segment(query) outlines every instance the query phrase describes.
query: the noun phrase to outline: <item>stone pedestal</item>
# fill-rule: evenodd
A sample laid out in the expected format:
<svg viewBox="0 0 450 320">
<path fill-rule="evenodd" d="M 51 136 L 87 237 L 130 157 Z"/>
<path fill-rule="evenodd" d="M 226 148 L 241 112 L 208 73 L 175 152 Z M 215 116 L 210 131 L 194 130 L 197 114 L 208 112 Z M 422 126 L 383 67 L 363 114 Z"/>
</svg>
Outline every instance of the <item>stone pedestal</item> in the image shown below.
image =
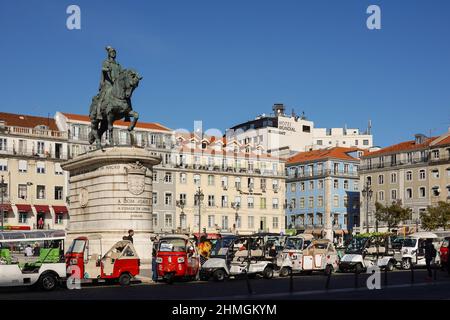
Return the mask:
<svg viewBox="0 0 450 320">
<path fill-rule="evenodd" d="M 79 236 L 87 236 L 97 234 L 102 235 L 102 252 L 104 253 L 116 242 L 122 240 L 130 228 L 134 230 L 134 244 L 141 259 L 148 262 L 151 257 L 151 245 L 150 236 L 152 232 L 152 166 L 159 164 L 161 159 L 153 155 L 146 149 L 134 147 L 112 147 L 101 150 L 97 150 L 81 155 L 62 164 L 62 168 L 70 172 L 69 185 L 69 195 L 70 217 L 67 234 L 67 241 L 69 245 L 73 239 Z"/>
</svg>

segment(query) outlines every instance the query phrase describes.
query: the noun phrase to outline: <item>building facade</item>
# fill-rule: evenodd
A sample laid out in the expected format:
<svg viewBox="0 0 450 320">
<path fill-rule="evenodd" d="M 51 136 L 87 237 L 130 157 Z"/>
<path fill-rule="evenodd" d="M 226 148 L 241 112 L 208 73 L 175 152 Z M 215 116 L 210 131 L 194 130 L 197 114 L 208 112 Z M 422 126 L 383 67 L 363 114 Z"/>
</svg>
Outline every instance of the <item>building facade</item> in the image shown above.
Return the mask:
<svg viewBox="0 0 450 320">
<path fill-rule="evenodd" d="M 448 202 L 450 201 L 450 128 L 449 131 L 430 143 L 430 147 L 429 168 L 428 173 L 429 177 L 429 188 L 431 192 L 430 197 L 430 202 L 432 206 L 436 206 L 439 201 Z"/>
<path fill-rule="evenodd" d="M 439 178 L 433 176 L 435 170 L 442 166 L 441 171 L 445 169 L 446 164 L 439 161 L 439 157 L 434 159 L 430 156 L 430 147 L 437 138 L 430 138 L 418 133 L 415 139 L 386 147 L 374 152 L 368 152 L 362 158 L 360 174 L 361 189 L 367 187 L 372 191 L 372 197 L 362 197 L 362 207 L 365 213 L 361 215 L 361 226 L 366 229 L 368 224 L 370 230 L 376 229 L 375 212 L 375 203 L 379 202 L 384 205 L 388 205 L 395 201 L 400 200 L 403 206 L 411 208 L 412 214 L 410 218 L 402 224 L 412 230 L 420 226 L 420 214 L 426 210 L 431 203 L 433 187 L 437 185 Z M 379 230 L 386 230 L 385 226 L 382 222 L 378 222 Z M 441 150 L 436 144 L 435 150 Z M 445 186 L 445 178 L 441 183 Z"/>
<path fill-rule="evenodd" d="M 301 232 L 312 233 L 318 236 L 323 235 L 328 223 L 328 227 L 334 231 L 334 236 L 342 236 L 352 230 L 359 220 L 359 183 L 358 168 L 359 164 L 358 149 L 352 149 L 336 147 L 300 153 L 288 159 L 286 166 L 287 175 L 286 186 L 286 206 L 287 227 Z"/>
<path fill-rule="evenodd" d="M 276 232 L 283 232 L 285 227 L 283 206 L 285 181 L 284 170 L 284 162 L 280 159 L 266 155 L 259 155 L 240 149 L 237 142 L 215 137 L 199 137 L 193 134 L 177 134 L 177 150 L 175 166 L 176 198 L 177 210 L 177 222 L 180 230 L 197 233 L 202 232 L 232 232 L 240 234 L 248 234 L 259 231 Z M 204 200 L 199 201 L 195 195 L 201 191 Z"/>
<path fill-rule="evenodd" d="M 48 118 L 6 113 L 0 113 L 0 173 L 5 184 L 4 204 L 2 205 L 4 212 L 3 222 L 5 229 L 11 228 L 28 229 L 64 229 L 67 225 L 69 217 L 66 205 L 67 181 L 67 175 L 61 168 L 60 164 L 67 159 L 67 135 L 58 129 L 54 120 Z"/>
<path fill-rule="evenodd" d="M 305 116 L 297 116 L 294 112 L 290 115 L 285 113 L 285 105 L 276 103 L 273 107 L 273 114 L 269 115 L 262 115 L 253 120 L 236 125 L 226 131 L 226 136 L 228 140 L 234 139 L 242 146 L 253 152 L 264 152 L 283 157 L 290 156 L 298 152 L 302 152 L 333 147 L 343 147 L 365 149 L 370 149 L 373 145 L 373 138 L 370 132 L 370 124 L 366 133 L 360 133 L 359 129 L 337 128 L 325 129 L 327 128 L 315 128 L 313 121 L 307 120 Z"/>
</svg>

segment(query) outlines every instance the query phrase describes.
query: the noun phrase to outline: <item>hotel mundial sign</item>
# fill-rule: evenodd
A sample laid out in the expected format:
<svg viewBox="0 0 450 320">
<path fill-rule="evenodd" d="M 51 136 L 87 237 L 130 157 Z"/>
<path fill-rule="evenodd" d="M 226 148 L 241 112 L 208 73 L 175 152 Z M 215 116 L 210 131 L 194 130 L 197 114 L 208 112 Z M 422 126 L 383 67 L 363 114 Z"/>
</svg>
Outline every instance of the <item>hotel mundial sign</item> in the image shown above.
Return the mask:
<svg viewBox="0 0 450 320">
<path fill-rule="evenodd" d="M 291 121 L 287 120 L 283 120 L 278 122 L 278 129 L 286 131 L 295 132 L 297 132 L 296 129 L 293 125 Z"/>
</svg>

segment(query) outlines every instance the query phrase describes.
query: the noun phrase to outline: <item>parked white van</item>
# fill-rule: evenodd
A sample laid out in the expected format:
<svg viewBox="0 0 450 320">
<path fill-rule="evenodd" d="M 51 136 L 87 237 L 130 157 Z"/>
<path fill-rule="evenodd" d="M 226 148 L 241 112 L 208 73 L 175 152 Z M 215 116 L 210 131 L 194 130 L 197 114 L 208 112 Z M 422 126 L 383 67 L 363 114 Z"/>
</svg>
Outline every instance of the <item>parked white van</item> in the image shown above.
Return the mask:
<svg viewBox="0 0 450 320">
<path fill-rule="evenodd" d="M 48 291 L 55 289 L 60 281 L 66 277 L 66 267 L 64 259 L 64 248 L 65 232 L 62 230 L 41 230 L 37 231 L 4 231 L 0 232 L 0 287 L 31 286 L 38 286 L 42 289 Z"/>
</svg>

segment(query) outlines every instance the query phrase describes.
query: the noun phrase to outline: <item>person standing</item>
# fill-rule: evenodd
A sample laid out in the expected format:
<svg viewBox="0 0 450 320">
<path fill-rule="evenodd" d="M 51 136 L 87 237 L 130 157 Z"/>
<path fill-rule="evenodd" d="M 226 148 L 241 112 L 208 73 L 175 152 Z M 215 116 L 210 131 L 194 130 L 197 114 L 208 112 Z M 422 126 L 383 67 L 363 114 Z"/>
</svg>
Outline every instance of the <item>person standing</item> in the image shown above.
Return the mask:
<svg viewBox="0 0 450 320">
<path fill-rule="evenodd" d="M 29 243 L 25 249 L 25 256 L 29 257 L 33 256 L 33 250 L 31 246 L 31 245 L 30 246 Z"/>
<path fill-rule="evenodd" d="M 127 240 L 131 242 L 132 244 L 133 242 L 134 231 L 131 229 L 129 230 L 128 231 L 128 236 L 124 236 L 123 239 L 123 240 Z"/>
<path fill-rule="evenodd" d="M 40 247 L 38 242 L 36 242 L 34 247 L 33 250 L 33 255 L 36 256 L 40 256 Z"/>
<path fill-rule="evenodd" d="M 152 279 L 155 284 L 158 280 L 158 272 L 157 267 L 158 269 L 157 256 L 157 252 L 158 242 L 155 240 L 153 240 L 152 257 Z"/>
<path fill-rule="evenodd" d="M 43 229 L 44 223 L 44 221 L 42 217 L 40 217 L 38 221 L 38 229 Z"/>
<path fill-rule="evenodd" d="M 425 249 L 425 258 L 428 275 L 427 279 L 431 281 L 432 277 L 431 263 L 436 256 L 437 251 L 436 250 L 432 242 L 432 239 L 428 239 L 426 240 Z"/>
</svg>

